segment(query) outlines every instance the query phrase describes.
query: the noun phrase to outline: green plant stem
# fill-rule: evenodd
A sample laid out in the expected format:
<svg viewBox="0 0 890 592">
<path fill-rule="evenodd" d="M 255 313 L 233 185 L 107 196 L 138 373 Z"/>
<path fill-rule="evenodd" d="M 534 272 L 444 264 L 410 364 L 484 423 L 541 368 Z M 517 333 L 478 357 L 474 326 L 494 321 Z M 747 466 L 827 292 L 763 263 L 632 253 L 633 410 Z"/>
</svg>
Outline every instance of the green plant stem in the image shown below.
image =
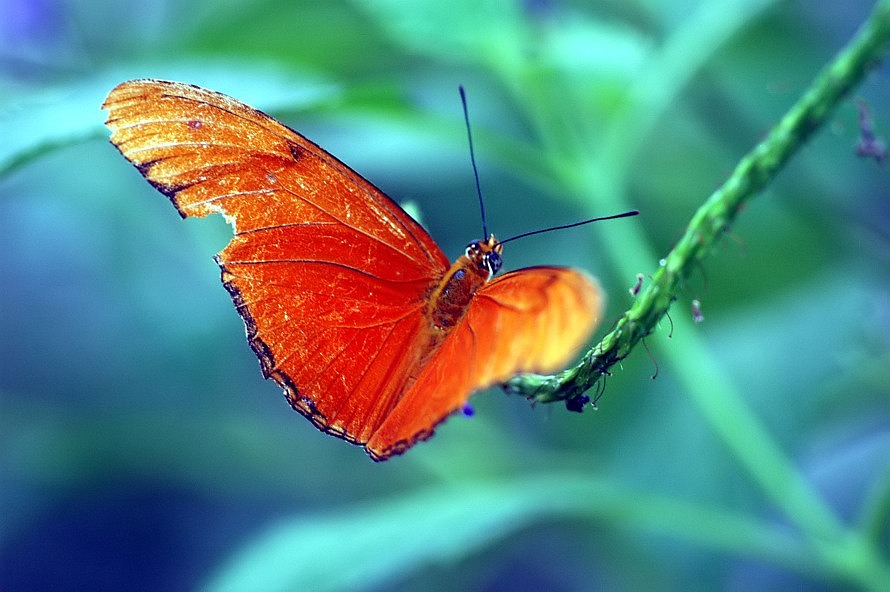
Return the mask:
<svg viewBox="0 0 890 592">
<path fill-rule="evenodd" d="M 652 280 L 618 321 L 615 326 L 584 358 L 578 365 L 554 376 L 524 375 L 512 380 L 508 387 L 510 391 L 542 403 L 564 400 L 588 391 L 615 364 L 626 357 L 641 339 L 650 334 L 668 310 L 684 280 L 710 253 L 717 242 L 731 226 L 744 204 L 762 190 L 790 158 L 823 123 L 848 92 L 862 80 L 870 69 L 879 62 L 890 39 L 890 0 L 881 0 L 853 40 L 817 78 L 812 85 L 764 140 L 742 159 L 726 182 L 706 200 L 693 216 L 684 234 L 652 275 Z"/>
<path fill-rule="evenodd" d="M 579 365 L 553 376 L 519 376 L 507 386 L 508 392 L 518 393 L 542 403 L 563 400 L 583 394 L 652 331 L 666 313 L 686 278 L 710 253 L 748 200 L 761 191 L 849 92 L 880 59 L 890 38 L 890 0 L 881 0 L 853 40 L 819 76 L 762 143 L 742 159 L 729 179 L 698 209 L 680 240 L 664 259 L 649 284 L 601 342 L 588 353 Z M 833 572 L 871 589 L 879 589 L 883 582 L 890 581 L 890 573 L 873 546 L 860 536 L 848 532 L 783 452 L 734 387 L 684 315 L 678 319 L 675 340 L 666 352 L 687 392 L 724 442 L 770 497 L 799 527 L 814 551 Z M 624 208 L 621 175 L 614 175 L 605 188 L 602 184 L 610 176 L 598 174 L 588 165 L 584 182 L 566 177 L 566 185 L 576 187 L 595 181 L 599 185 L 597 195 L 613 195 L 608 207 Z M 623 230 L 622 253 L 652 253 L 639 229 Z M 613 253 L 613 260 L 620 260 L 618 253 Z"/>
</svg>

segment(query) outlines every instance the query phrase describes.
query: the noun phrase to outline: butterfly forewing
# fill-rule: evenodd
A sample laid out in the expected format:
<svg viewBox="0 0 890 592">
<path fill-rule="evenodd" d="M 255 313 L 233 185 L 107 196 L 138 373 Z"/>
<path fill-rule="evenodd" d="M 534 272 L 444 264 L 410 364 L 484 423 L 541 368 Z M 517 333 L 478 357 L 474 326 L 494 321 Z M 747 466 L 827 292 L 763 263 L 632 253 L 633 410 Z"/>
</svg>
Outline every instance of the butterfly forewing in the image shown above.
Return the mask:
<svg viewBox="0 0 890 592">
<path fill-rule="evenodd" d="M 139 80 L 122 83 L 111 92 L 102 107 L 110 111 L 107 124 L 112 131 L 112 141 L 155 187 L 170 196 L 183 216 L 203 216 L 217 211 L 228 216 L 238 232 L 313 221 L 340 223 L 393 249 L 402 257 L 419 262 L 425 268 L 446 267 L 450 263 L 429 235 L 392 200 L 333 156 L 293 130 L 265 114 L 224 95 L 187 84 L 154 80 Z"/>
<path fill-rule="evenodd" d="M 222 213 L 234 227 L 237 235 L 217 257 L 225 283 L 246 323 L 251 345 L 261 360 L 264 372 L 283 385 L 292 404 L 321 428 L 362 444 L 396 402 L 416 360 L 404 353 L 421 349 L 429 337 L 420 329 L 424 298 L 448 267 L 448 261 L 428 234 L 396 204 L 351 169 L 302 136 L 268 116 L 226 96 L 190 85 L 156 80 L 136 80 L 117 86 L 105 101 L 113 142 L 156 188 L 169 196 L 183 217 Z"/>
</svg>

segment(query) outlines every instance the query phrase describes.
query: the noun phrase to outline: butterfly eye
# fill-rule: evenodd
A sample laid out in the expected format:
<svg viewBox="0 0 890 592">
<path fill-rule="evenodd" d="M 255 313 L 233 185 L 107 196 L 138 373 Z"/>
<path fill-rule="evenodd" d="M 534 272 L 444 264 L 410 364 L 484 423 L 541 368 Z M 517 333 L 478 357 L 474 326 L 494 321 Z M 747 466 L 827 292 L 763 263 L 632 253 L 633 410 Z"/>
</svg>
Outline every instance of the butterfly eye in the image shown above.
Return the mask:
<svg viewBox="0 0 890 592">
<path fill-rule="evenodd" d="M 485 266 L 490 270 L 491 274 L 496 274 L 500 269 L 502 265 L 503 261 L 501 255 L 494 250 L 486 255 L 485 260 Z"/>
</svg>

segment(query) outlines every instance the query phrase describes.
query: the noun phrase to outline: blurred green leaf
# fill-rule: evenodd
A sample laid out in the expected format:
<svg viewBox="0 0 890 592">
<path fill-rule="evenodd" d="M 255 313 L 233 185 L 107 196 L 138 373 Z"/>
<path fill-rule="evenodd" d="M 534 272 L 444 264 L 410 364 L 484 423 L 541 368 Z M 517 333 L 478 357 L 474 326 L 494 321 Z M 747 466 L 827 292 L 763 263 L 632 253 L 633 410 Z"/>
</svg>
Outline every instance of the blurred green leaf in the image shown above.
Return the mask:
<svg viewBox="0 0 890 592">
<path fill-rule="evenodd" d="M 10 90 L 6 105 L 0 111 L 0 127 L 6 134 L 6 139 L 0 146 L 0 177 L 52 150 L 70 146 L 85 140 L 108 135 L 103 125 L 104 114 L 99 108 L 108 92 L 119 83 L 132 78 L 160 78 L 187 82 L 204 86 L 229 94 L 238 94 L 241 100 L 265 110 L 296 109 L 337 101 L 340 93 L 338 86 L 317 76 L 310 76 L 267 64 L 249 63 L 237 64 L 228 60 L 223 62 L 204 61 L 178 65 L 162 64 L 143 64 L 106 72 L 74 83 L 57 86 L 48 91 L 44 89 L 30 91 L 23 88 Z"/>
<path fill-rule="evenodd" d="M 372 2 L 358 2 L 354 4 L 375 19 L 377 26 L 386 32 L 391 41 L 398 43 L 410 52 L 445 61 L 473 63 L 504 59 L 515 54 L 521 46 L 524 35 L 522 17 L 518 3 L 507 3 L 490 0 L 477 1 L 467 0 L 446 3 L 427 0 L 412 3 L 410 10 L 406 10 L 405 3 L 398 0 L 384 0 Z"/>
<path fill-rule="evenodd" d="M 301 516 L 275 525 L 236 553 L 202 589 L 218 592 L 238 592 L 255 590 L 259 582 L 266 592 L 374 589 L 403 581 L 426 565 L 455 563 L 478 554 L 501 539 L 514 535 L 537 521 L 562 517 L 574 520 L 604 517 L 644 531 L 660 531 L 688 536 L 709 545 L 763 556 L 807 570 L 817 568 L 801 545 L 771 526 L 752 522 L 743 517 L 643 493 L 618 489 L 607 481 L 580 474 L 554 472 L 541 477 L 502 482 L 486 481 L 413 491 L 388 501 L 361 504 L 326 514 Z"/>
</svg>

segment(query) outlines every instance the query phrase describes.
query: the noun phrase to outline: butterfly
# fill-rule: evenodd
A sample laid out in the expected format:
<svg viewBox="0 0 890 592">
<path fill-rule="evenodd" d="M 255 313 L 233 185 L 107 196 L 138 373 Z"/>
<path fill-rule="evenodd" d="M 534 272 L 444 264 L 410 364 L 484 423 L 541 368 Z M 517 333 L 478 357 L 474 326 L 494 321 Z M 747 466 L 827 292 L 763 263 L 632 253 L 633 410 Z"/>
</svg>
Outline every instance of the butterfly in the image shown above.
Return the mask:
<svg viewBox="0 0 890 592">
<path fill-rule="evenodd" d="M 151 79 L 126 81 L 112 90 L 104 102 L 112 142 L 155 188 L 168 197 L 183 218 L 220 214 L 233 226 L 234 238 L 216 257 L 224 284 L 246 326 L 247 340 L 259 359 L 263 375 L 281 386 L 290 405 L 323 431 L 363 447 L 373 460 L 382 461 L 430 437 L 439 423 L 464 408 L 472 393 L 524 372 L 550 373 L 562 367 L 589 337 L 602 312 L 604 297 L 596 282 L 582 271 L 558 267 L 530 267 L 494 277 L 501 268 L 503 245 L 492 235 L 473 242 L 452 264 L 428 233 L 393 200 L 328 152 L 275 119 L 228 96 L 189 84 Z"/>
</svg>

